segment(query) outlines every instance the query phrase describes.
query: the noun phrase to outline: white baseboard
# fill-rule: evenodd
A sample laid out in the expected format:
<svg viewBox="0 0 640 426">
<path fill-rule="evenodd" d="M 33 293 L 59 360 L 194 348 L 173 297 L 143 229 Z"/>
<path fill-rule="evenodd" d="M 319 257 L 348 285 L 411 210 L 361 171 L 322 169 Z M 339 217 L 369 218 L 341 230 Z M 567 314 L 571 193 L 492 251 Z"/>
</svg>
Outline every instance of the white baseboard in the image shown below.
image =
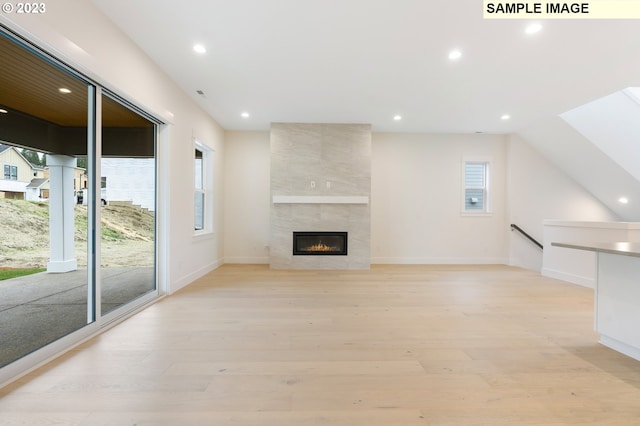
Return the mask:
<svg viewBox="0 0 640 426">
<path fill-rule="evenodd" d="M 600 340 L 601 344 L 619 352 L 632 358 L 636 360 L 640 361 L 640 349 L 636 348 L 620 341 L 604 335 L 601 335 Z"/>
<path fill-rule="evenodd" d="M 414 264 L 433 264 L 435 265 L 440 264 L 463 265 L 470 264 L 481 265 L 500 264 L 509 265 L 509 259 L 505 258 L 412 258 L 390 257 L 371 257 L 371 264 L 405 264 L 409 265 Z"/>
<path fill-rule="evenodd" d="M 269 257 L 224 257 L 224 264 L 269 264 Z"/>
<path fill-rule="evenodd" d="M 223 259 L 219 259 L 215 261 L 208 264 L 203 267 L 196 270 L 181 278 L 170 283 L 170 287 L 168 290 L 168 294 L 171 294 L 205 275 L 223 265 L 224 263 Z"/>
<path fill-rule="evenodd" d="M 572 274 L 548 268 L 542 268 L 541 274 L 544 276 L 565 281 L 568 282 L 590 288 L 595 288 L 595 278 L 586 277 Z"/>
</svg>

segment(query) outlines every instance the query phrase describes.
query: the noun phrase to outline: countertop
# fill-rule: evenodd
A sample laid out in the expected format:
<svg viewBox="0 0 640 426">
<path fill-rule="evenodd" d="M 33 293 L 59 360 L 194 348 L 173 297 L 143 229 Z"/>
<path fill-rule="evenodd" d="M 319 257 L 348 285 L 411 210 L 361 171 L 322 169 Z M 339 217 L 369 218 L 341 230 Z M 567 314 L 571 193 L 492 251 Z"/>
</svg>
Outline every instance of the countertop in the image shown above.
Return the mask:
<svg viewBox="0 0 640 426">
<path fill-rule="evenodd" d="M 640 257 L 640 243 L 636 242 L 591 242 L 583 243 L 561 242 L 552 242 L 551 245 L 558 247 L 568 248 L 606 253 L 629 256 Z"/>
</svg>

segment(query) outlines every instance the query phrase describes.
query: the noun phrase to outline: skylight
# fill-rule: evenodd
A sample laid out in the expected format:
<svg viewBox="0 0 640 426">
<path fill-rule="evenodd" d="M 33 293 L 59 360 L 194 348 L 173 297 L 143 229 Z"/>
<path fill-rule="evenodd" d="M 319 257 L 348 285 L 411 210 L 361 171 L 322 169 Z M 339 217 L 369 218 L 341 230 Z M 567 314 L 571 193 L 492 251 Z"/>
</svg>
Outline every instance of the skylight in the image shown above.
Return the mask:
<svg viewBox="0 0 640 426">
<path fill-rule="evenodd" d="M 637 136 L 640 132 L 640 87 L 630 87 L 573 109 L 559 116 L 637 180 L 640 181 L 640 156 L 638 156 Z"/>
</svg>

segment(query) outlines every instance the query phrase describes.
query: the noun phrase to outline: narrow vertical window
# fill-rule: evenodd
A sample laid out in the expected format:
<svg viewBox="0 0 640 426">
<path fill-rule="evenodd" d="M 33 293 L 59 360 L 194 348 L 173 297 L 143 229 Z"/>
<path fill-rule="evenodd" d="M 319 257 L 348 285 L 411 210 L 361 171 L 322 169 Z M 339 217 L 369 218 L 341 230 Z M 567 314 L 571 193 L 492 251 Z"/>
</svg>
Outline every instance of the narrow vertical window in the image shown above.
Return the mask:
<svg viewBox="0 0 640 426">
<path fill-rule="evenodd" d="M 194 169 L 195 181 L 194 204 L 195 215 L 194 222 L 194 230 L 199 231 L 205 229 L 205 197 L 206 193 L 205 188 L 205 168 L 204 159 L 205 155 L 204 151 L 200 146 L 196 146 L 195 151 L 195 158 Z"/>
<path fill-rule="evenodd" d="M 194 144 L 194 226 L 195 234 L 198 235 L 211 233 L 213 229 L 213 196 L 212 192 L 213 184 L 213 169 L 214 151 L 204 144 L 195 139 Z"/>
<path fill-rule="evenodd" d="M 489 212 L 489 163 L 485 162 L 465 161 L 464 166 L 464 212 L 479 213 L 484 213 Z"/>
</svg>

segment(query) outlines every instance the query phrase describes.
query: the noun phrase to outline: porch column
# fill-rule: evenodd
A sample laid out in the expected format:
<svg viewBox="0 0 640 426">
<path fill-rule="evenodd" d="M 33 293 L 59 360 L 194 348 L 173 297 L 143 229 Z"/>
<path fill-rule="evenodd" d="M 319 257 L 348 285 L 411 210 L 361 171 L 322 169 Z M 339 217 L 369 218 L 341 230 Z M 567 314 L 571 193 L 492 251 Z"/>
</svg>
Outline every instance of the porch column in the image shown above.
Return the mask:
<svg viewBox="0 0 640 426">
<path fill-rule="evenodd" d="M 78 161 L 73 157 L 58 155 L 47 155 L 47 164 L 50 174 L 49 222 L 50 234 L 50 260 L 47 266 L 48 273 L 62 273 L 77 270 L 77 261 L 75 257 L 74 236 L 75 232 L 74 211 L 74 170 Z"/>
</svg>

